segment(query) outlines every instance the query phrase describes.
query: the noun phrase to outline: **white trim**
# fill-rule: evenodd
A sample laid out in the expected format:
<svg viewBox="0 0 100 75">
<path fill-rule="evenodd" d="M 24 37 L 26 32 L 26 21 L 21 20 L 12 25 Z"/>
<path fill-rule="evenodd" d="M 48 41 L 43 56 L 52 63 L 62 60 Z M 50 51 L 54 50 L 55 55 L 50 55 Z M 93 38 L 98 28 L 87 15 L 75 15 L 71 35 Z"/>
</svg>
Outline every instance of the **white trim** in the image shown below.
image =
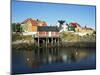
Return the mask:
<svg viewBox="0 0 100 75">
<path fill-rule="evenodd" d="M 34 35 L 38 32 L 23 32 L 23 35 Z"/>
<path fill-rule="evenodd" d="M 51 36 L 51 31 L 50 31 L 48 36 L 51 37 L 52 35 Z"/>
</svg>

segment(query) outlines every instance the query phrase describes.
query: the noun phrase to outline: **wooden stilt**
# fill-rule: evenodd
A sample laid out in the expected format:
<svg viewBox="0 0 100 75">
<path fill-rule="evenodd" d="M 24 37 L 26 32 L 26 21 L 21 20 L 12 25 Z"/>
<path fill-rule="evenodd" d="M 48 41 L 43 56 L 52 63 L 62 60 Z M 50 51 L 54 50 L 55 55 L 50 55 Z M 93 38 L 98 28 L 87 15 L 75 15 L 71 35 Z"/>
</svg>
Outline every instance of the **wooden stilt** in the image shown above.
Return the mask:
<svg viewBox="0 0 100 75">
<path fill-rule="evenodd" d="M 38 33 L 38 57 L 40 53 L 39 46 L 39 31 Z"/>
<path fill-rule="evenodd" d="M 53 47 L 53 36 L 51 40 L 52 45 Z"/>
<path fill-rule="evenodd" d="M 39 46 L 39 36 L 38 38 L 38 48 Z"/>
<path fill-rule="evenodd" d="M 49 37 L 48 39 L 48 44 L 49 42 Z"/>
<path fill-rule="evenodd" d="M 55 46 L 56 44 L 56 37 L 55 39 Z"/>
<path fill-rule="evenodd" d="M 46 48 L 47 46 L 47 36 L 46 38 Z"/>
<path fill-rule="evenodd" d="M 58 39 L 58 47 L 59 45 L 59 37 Z"/>
</svg>

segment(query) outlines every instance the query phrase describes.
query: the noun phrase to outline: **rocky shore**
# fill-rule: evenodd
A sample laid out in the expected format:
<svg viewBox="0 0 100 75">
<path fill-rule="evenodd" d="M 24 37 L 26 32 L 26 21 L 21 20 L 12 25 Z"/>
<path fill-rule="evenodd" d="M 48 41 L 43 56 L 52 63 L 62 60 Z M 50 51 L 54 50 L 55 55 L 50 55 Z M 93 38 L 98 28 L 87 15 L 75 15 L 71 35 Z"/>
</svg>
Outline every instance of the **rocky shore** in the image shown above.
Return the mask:
<svg viewBox="0 0 100 75">
<path fill-rule="evenodd" d="M 72 47 L 79 48 L 96 48 L 96 42 L 63 42 L 62 44 L 61 42 L 59 46 L 55 44 L 54 45 L 48 44 L 47 48 L 53 48 L 57 47 L 62 48 Z M 12 43 L 12 50 L 33 50 L 39 48 L 45 48 L 47 47 L 43 44 L 39 44 L 41 45 L 39 47 L 36 43 L 35 45 L 33 42 L 28 43 L 30 42 L 22 42 L 18 43 Z"/>
</svg>

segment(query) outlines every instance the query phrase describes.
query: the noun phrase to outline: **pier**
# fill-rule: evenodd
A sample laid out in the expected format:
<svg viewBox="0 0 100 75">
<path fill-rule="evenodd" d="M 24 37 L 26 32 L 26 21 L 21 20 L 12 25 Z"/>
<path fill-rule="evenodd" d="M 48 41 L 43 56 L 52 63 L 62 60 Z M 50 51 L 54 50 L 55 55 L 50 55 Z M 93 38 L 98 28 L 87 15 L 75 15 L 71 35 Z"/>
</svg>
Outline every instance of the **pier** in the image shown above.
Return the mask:
<svg viewBox="0 0 100 75">
<path fill-rule="evenodd" d="M 46 47 L 51 46 L 59 46 L 60 44 L 60 38 L 58 37 L 36 37 L 34 38 L 35 44 L 36 42 L 39 48 L 42 44 L 43 45 Z"/>
<path fill-rule="evenodd" d="M 38 25 L 37 32 L 33 37 L 35 44 L 36 42 L 39 48 L 41 45 L 48 47 L 46 46 L 59 46 L 60 42 L 59 30 L 58 29 L 56 26 L 41 26 L 39 27 Z"/>
</svg>

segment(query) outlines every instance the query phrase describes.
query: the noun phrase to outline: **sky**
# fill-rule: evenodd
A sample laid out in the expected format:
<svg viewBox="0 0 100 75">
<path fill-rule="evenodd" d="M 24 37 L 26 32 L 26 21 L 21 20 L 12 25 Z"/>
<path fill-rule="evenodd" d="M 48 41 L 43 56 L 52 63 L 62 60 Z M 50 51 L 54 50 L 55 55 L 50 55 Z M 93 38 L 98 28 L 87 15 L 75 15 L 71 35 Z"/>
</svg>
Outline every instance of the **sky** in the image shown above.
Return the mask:
<svg viewBox="0 0 100 75">
<path fill-rule="evenodd" d="M 48 25 L 56 25 L 58 20 L 64 20 L 68 23 L 72 22 L 76 22 L 80 24 L 80 25 L 84 27 L 86 25 L 88 27 L 94 28 L 95 30 L 96 18 L 95 20 L 96 16 L 95 18 L 96 14 L 95 16 L 96 11 L 96 7 L 94 6 L 85 5 L 81 5 L 65 4 L 49 3 L 45 3 L 41 2 L 43 3 L 35 2 L 27 2 L 13 1 L 12 4 L 12 23 L 16 23 L 19 22 L 19 23 L 23 21 L 28 18 L 39 19 L 43 21 L 47 22 Z"/>
</svg>

